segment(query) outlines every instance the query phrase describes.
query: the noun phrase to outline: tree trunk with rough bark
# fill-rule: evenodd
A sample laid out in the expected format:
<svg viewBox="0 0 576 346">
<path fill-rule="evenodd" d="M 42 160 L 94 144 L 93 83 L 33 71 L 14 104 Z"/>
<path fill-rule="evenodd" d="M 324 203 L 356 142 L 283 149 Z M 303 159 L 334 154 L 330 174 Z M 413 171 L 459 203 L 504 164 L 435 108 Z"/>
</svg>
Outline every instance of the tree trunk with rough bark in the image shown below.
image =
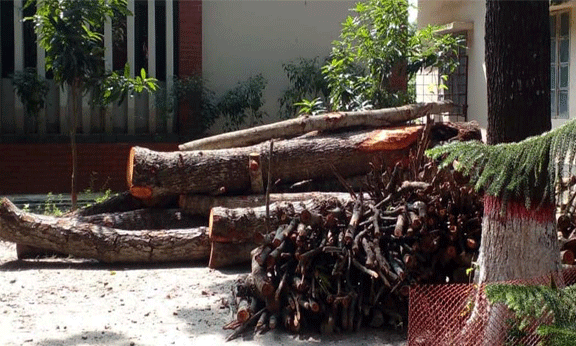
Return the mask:
<svg viewBox="0 0 576 346">
<path fill-rule="evenodd" d="M 208 259 L 210 252 L 210 245 L 207 226 L 191 229 L 147 230 L 131 231 L 116 229 L 88 223 L 80 222 L 72 218 L 61 218 L 31 214 L 17 209 L 8 199 L 4 198 L 0 202 L 0 239 L 8 241 L 74 256 L 94 259 L 107 263 L 123 262 L 130 263 L 146 263 L 203 260 Z"/>
<path fill-rule="evenodd" d="M 517 142 L 533 135 L 537 135 L 551 129 L 550 110 L 550 34 L 549 1 L 500 1 L 488 0 L 486 4 L 485 43 L 485 54 L 488 89 L 488 115 L 487 144 Z"/>
<path fill-rule="evenodd" d="M 328 131 L 363 126 L 378 127 L 393 126 L 431 114 L 438 114 L 452 110 L 452 104 L 448 102 L 438 102 L 436 103 L 416 104 L 393 108 L 348 112 L 341 112 L 331 113 L 314 116 L 305 116 L 243 130 L 225 133 L 189 142 L 179 146 L 179 150 L 211 150 L 247 146 L 277 138 L 290 138 L 313 131 Z"/>
<path fill-rule="evenodd" d="M 487 138 L 488 144 L 519 141 L 533 135 L 537 135 L 551 128 L 550 111 L 550 50 L 549 3 L 545 1 L 500 1 L 488 0 L 486 4 L 485 45 L 488 86 L 488 121 Z M 546 203 L 539 209 L 534 207 L 528 210 L 524 207 L 523 196 L 515 200 L 504 201 L 503 196 L 485 196 L 482 236 L 476 279 L 477 283 L 525 279 L 557 273 L 560 268 L 559 247 L 554 225 L 554 206 Z M 494 305 L 488 309 L 488 322 L 484 329 L 484 345 L 502 344 L 506 335 L 506 322 L 507 314 L 503 305 Z M 481 313 L 475 309 L 467 326 L 472 325 Z M 533 201 L 532 206 L 538 206 L 541 201 Z M 549 163 L 543 162 L 544 168 Z M 506 202 L 505 210 L 501 207 Z M 468 334 L 465 329 L 462 335 Z M 535 185 L 534 189 L 542 188 Z"/>
<path fill-rule="evenodd" d="M 250 153 L 260 153 L 263 176 L 267 179 L 268 169 L 269 144 L 263 144 L 250 147 L 202 151 L 170 152 L 157 152 L 138 147 L 131 148 L 128 164 L 127 180 L 132 194 L 139 198 L 146 199 L 164 195 L 197 193 L 201 194 L 244 193 L 251 190 L 249 170 L 253 168 L 249 164 Z M 400 128 L 393 128 L 326 135 L 317 137 L 286 140 L 275 142 L 270 171 L 273 179 L 285 183 L 317 178 L 333 178 L 335 170 L 344 177 L 354 176 L 368 173 L 371 169 L 370 162 L 376 159 L 390 166 L 405 157 L 410 147 L 417 142 L 421 132 L 422 126 L 407 126 Z"/>
<path fill-rule="evenodd" d="M 257 248 L 259 244 L 253 242 L 237 243 L 233 243 L 211 242 L 211 250 L 208 267 L 214 269 L 243 264 L 250 262 L 251 258 L 251 251 Z"/>
</svg>

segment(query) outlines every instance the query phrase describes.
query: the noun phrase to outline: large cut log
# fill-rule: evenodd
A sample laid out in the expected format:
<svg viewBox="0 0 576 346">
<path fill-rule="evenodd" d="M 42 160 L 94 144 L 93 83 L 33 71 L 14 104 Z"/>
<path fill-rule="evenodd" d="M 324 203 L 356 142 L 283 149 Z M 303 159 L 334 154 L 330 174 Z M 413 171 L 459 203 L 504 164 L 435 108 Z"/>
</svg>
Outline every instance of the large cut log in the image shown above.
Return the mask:
<svg viewBox="0 0 576 346">
<path fill-rule="evenodd" d="M 213 207 L 234 208 L 253 208 L 265 205 L 265 195 L 220 196 L 198 195 L 180 195 L 179 204 L 180 208 L 188 214 L 197 215 L 204 215 L 209 216 Z M 337 192 L 303 192 L 301 193 L 288 193 L 270 194 L 269 199 L 270 203 L 283 202 L 299 202 L 307 200 L 325 200 L 335 198 L 343 204 L 347 203 L 352 200 L 349 193 Z M 368 194 L 363 194 L 366 200 L 370 198 Z"/>
<path fill-rule="evenodd" d="M 77 221 L 73 218 L 65 217 L 60 218 L 28 213 L 20 210 L 4 197 L 0 202 L 0 239 L 7 241 L 53 251 L 78 257 L 95 259 L 107 263 L 122 262 L 143 263 L 202 260 L 208 259 L 210 252 L 210 245 L 207 226 L 190 229 L 151 230 L 132 231 L 122 230 Z"/>
<path fill-rule="evenodd" d="M 195 228 L 208 225 L 207 217 L 192 216 L 180 209 L 170 209 L 148 208 L 124 212 L 99 214 L 87 216 L 79 216 L 75 218 L 78 222 L 90 223 L 107 227 L 128 230 L 152 230 L 175 229 Z"/>
<path fill-rule="evenodd" d="M 260 245 L 253 242 L 241 243 L 229 243 L 211 242 L 211 252 L 208 266 L 213 269 L 242 264 L 250 262 L 251 257 L 251 251 Z"/>
<path fill-rule="evenodd" d="M 253 242 L 257 244 L 261 243 L 266 232 L 265 222 L 266 218 L 266 210 L 265 206 L 251 208 L 236 208 L 232 209 L 220 207 L 213 208 L 210 214 L 209 223 L 210 232 L 209 237 L 211 241 L 220 242 Z M 354 203 L 352 199 L 340 199 L 333 197 L 332 198 L 312 199 L 301 202 L 290 203 L 286 202 L 278 202 L 270 205 L 270 225 L 271 229 L 276 230 L 281 223 L 287 223 L 295 216 L 299 216 L 303 210 L 307 210 L 313 214 L 317 214 L 343 206 Z"/>
<path fill-rule="evenodd" d="M 334 169 L 344 177 L 356 176 L 368 173 L 371 169 L 370 162 L 377 159 L 387 165 L 391 165 L 405 157 L 408 150 L 419 138 L 422 126 L 408 126 L 406 127 L 332 134 L 309 138 L 299 138 L 275 142 L 271 160 L 271 170 L 268 169 L 269 144 L 265 143 L 250 147 L 203 151 L 157 152 L 139 147 L 132 147 L 128 161 L 127 180 L 131 192 L 135 197 L 147 199 L 163 195 L 201 193 L 212 194 L 226 192 L 239 193 L 251 190 L 249 158 L 251 153 L 259 152 L 265 181 L 269 171 L 274 181 L 279 180 L 283 183 L 297 182 L 307 179 L 334 177 Z"/>
<path fill-rule="evenodd" d="M 347 112 L 340 112 L 330 113 L 314 116 L 305 116 L 247 129 L 217 135 L 189 142 L 179 146 L 179 150 L 210 150 L 247 146 L 276 138 L 290 138 L 313 131 L 330 131 L 361 126 L 378 127 L 393 126 L 431 114 L 438 114 L 450 111 L 453 103 L 447 102 L 437 102 L 435 103 L 422 103 L 393 108 Z"/>
</svg>

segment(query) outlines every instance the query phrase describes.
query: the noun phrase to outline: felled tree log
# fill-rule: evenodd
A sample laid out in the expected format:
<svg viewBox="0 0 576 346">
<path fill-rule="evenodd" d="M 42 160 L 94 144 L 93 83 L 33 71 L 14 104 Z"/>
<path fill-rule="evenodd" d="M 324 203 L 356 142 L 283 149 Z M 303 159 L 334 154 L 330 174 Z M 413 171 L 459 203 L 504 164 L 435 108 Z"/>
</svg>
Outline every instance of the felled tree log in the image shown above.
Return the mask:
<svg viewBox="0 0 576 346">
<path fill-rule="evenodd" d="M 210 246 L 207 227 L 188 229 L 126 231 L 77 221 L 73 218 L 65 217 L 60 218 L 33 214 L 22 211 L 15 207 L 8 199 L 4 198 L 0 200 L 0 239 L 7 241 L 53 251 L 78 257 L 95 259 L 107 263 L 123 262 L 142 263 L 202 260 L 207 259 L 210 253 Z"/>
<path fill-rule="evenodd" d="M 180 145 L 179 149 L 183 151 L 190 150 L 205 150 L 229 148 L 247 146 L 276 138 L 288 138 L 304 134 L 313 131 L 333 131 L 339 129 L 349 128 L 362 126 L 375 127 L 393 126 L 422 117 L 429 113 L 436 114 L 450 111 L 453 103 L 445 102 L 422 103 L 393 108 L 348 112 L 340 112 L 330 113 L 314 116 L 305 116 L 243 130 L 226 133 L 193 141 Z"/>
<path fill-rule="evenodd" d="M 259 246 L 259 245 L 253 242 L 239 243 L 231 243 L 211 242 L 211 250 L 208 267 L 213 269 L 242 264 L 250 262 L 251 257 L 251 251 Z"/>
<path fill-rule="evenodd" d="M 99 203 L 93 204 L 76 210 L 67 214 L 67 216 L 86 216 L 98 214 L 129 211 L 146 207 L 142 200 L 136 198 L 127 191 L 111 197 Z"/>
<path fill-rule="evenodd" d="M 179 202 L 180 208 L 187 213 L 195 215 L 204 215 L 209 216 L 213 207 L 232 208 L 253 208 L 265 205 L 265 195 L 220 196 L 198 195 L 180 195 Z M 335 198 L 342 203 L 346 203 L 352 200 L 349 193 L 335 192 L 303 192 L 301 193 L 288 193 L 270 194 L 270 203 L 283 202 L 299 202 L 307 200 L 326 200 Z M 365 194 L 365 199 L 369 198 L 368 194 Z"/>
<path fill-rule="evenodd" d="M 107 227 L 128 230 L 151 230 L 174 229 L 195 228 L 208 225 L 207 218 L 192 216 L 184 212 L 180 209 L 169 209 L 147 208 L 124 212 L 99 214 L 87 216 L 81 216 L 74 218 L 79 222 L 90 223 Z"/>
<path fill-rule="evenodd" d="M 213 208 L 210 214 L 209 223 L 209 237 L 212 242 L 252 242 L 260 244 L 266 231 L 265 223 L 266 217 L 266 210 L 264 206 L 252 208 L 237 208 L 233 209 L 220 207 Z M 270 225 L 271 229 L 276 230 L 280 223 L 286 223 L 296 215 L 300 215 L 302 211 L 307 210 L 312 213 L 317 213 L 336 208 L 344 204 L 353 203 L 351 199 L 345 200 L 342 204 L 338 199 L 333 197 L 324 199 L 313 199 L 295 203 L 279 202 L 270 205 Z"/>
<path fill-rule="evenodd" d="M 169 152 L 157 152 L 139 147 L 132 147 L 128 162 L 127 179 L 130 191 L 135 197 L 147 199 L 157 196 L 176 194 L 205 193 L 211 194 L 226 192 L 240 193 L 250 190 L 251 186 L 249 174 L 249 154 L 259 151 L 262 171 L 267 177 L 268 167 L 269 146 L 266 143 L 250 147 L 203 151 Z M 377 158 L 389 166 L 403 158 L 411 145 L 415 143 L 420 135 L 422 126 L 407 126 L 400 128 L 395 128 L 334 134 L 309 138 L 286 140 L 275 142 L 270 171 L 273 179 L 286 183 L 295 182 L 307 179 L 334 177 L 334 169 L 344 177 L 366 174 L 370 171 L 370 162 Z"/>
</svg>

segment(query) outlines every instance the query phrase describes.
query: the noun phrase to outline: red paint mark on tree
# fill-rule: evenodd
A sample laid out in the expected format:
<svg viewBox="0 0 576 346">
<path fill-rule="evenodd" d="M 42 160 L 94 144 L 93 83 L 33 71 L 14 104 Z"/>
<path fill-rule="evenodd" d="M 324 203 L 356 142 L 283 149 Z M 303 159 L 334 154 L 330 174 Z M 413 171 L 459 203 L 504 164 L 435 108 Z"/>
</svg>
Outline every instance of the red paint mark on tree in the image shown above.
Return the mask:
<svg viewBox="0 0 576 346">
<path fill-rule="evenodd" d="M 505 212 L 502 214 L 502 210 L 503 203 L 502 199 L 494 196 L 486 195 L 484 198 L 484 214 L 500 222 L 506 222 L 515 219 L 520 219 L 525 220 L 530 219 L 542 224 L 550 223 L 554 221 L 555 206 L 553 204 L 547 203 L 540 206 L 540 202 L 533 201 L 530 209 L 526 209 L 524 201 L 511 200 L 507 201 Z"/>
</svg>

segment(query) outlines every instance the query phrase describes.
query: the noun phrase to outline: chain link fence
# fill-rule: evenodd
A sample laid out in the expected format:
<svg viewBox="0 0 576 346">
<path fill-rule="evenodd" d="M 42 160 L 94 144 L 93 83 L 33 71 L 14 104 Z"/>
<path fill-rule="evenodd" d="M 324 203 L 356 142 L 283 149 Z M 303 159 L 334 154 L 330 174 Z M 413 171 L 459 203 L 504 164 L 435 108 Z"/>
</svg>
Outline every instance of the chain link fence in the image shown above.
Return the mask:
<svg viewBox="0 0 576 346">
<path fill-rule="evenodd" d="M 415 285 L 411 287 L 410 292 L 408 323 L 408 346 L 473 346 L 484 345 L 488 346 L 505 345 L 511 345 L 534 346 L 542 344 L 542 337 L 535 332 L 542 323 L 549 324 L 551 317 L 522 321 L 526 327 L 519 331 L 513 314 L 502 304 L 490 305 L 486 297 L 485 290 L 485 283 L 479 286 L 474 284 L 447 284 L 445 285 Z M 537 278 L 505 282 L 507 284 L 538 285 L 550 285 L 551 281 L 550 275 Z M 576 267 L 562 270 L 564 285 L 568 286 L 576 283 Z"/>
</svg>

